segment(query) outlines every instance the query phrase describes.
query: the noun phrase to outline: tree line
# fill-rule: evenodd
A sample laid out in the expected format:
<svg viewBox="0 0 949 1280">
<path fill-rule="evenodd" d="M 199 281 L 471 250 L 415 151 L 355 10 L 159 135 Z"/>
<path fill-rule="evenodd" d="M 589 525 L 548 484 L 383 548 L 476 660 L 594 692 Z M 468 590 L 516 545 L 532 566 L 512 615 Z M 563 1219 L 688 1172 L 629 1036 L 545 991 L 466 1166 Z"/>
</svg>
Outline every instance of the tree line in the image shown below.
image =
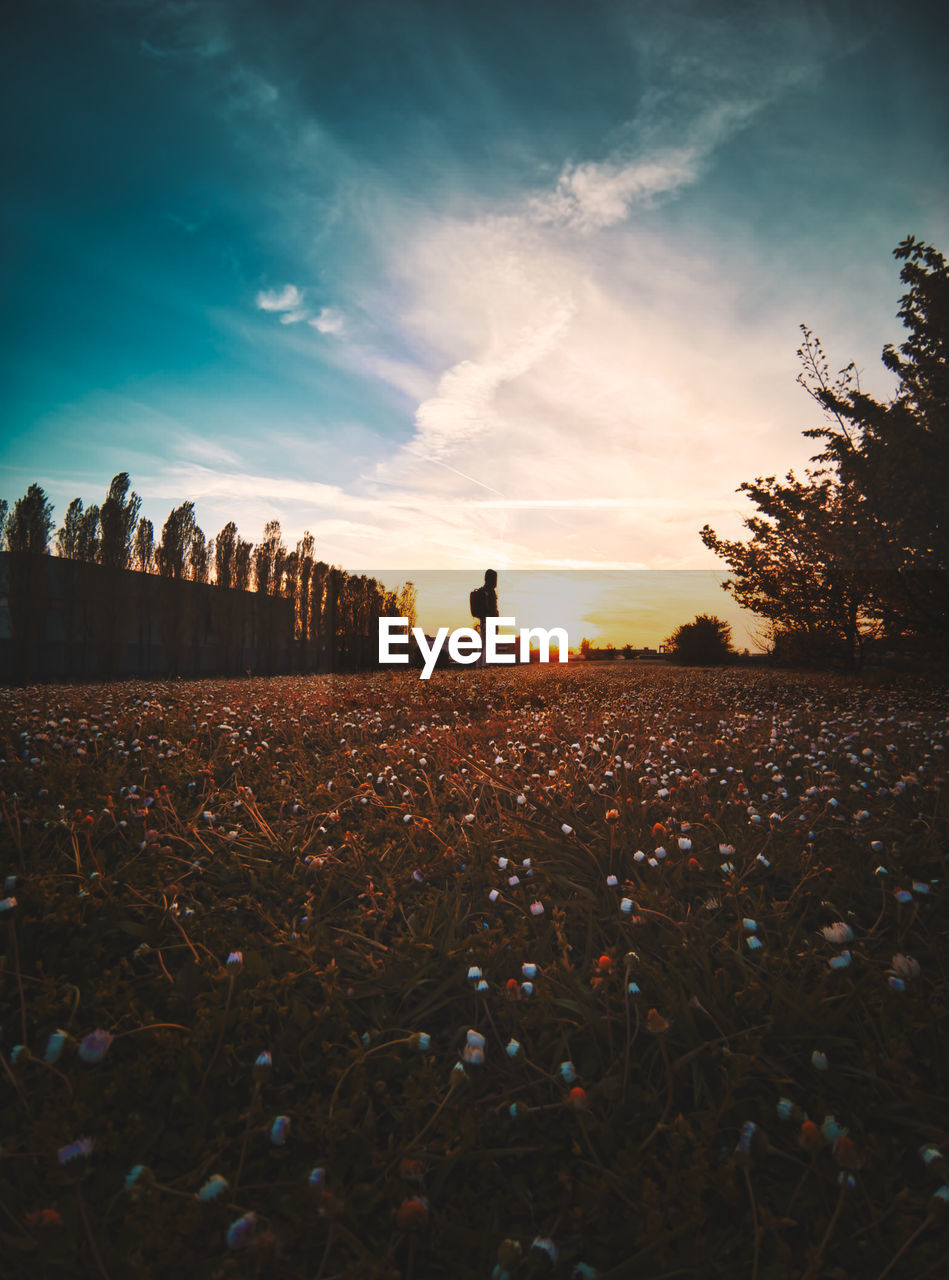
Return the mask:
<svg viewBox="0 0 949 1280">
<path fill-rule="evenodd" d="M 416 591 L 410 581 L 394 592 L 366 575 L 354 575 L 316 558 L 314 536 L 307 530 L 291 551 L 285 544 L 279 520 L 268 521 L 258 544 L 242 538 L 231 520 L 210 540 L 196 522 L 193 501 L 184 502 L 170 510 L 156 544 L 152 522 L 140 515 L 141 501 L 125 471 L 115 475 L 101 504 L 85 505 L 80 497 L 70 501 L 62 525 L 56 530 L 52 504 L 37 483 L 11 507 L 0 499 L 0 550 L 11 551 L 11 614 L 24 620 L 20 631 L 35 643 L 42 632 L 44 611 L 49 607 L 48 590 L 40 587 L 35 557 L 49 555 L 73 563 L 84 594 L 95 596 L 98 621 L 91 620 L 88 605 L 83 611 L 85 631 L 101 634 L 104 623 L 119 623 L 134 611 L 129 571 L 158 578 L 167 585 L 147 594 L 161 616 L 156 620 L 172 668 L 178 667 L 185 648 L 196 645 L 199 623 L 206 633 L 228 631 L 245 615 L 227 600 L 235 593 L 249 592 L 283 604 L 254 612 L 254 669 L 273 669 L 277 659 L 297 670 L 359 669 L 375 664 L 377 618 L 396 614 L 416 621 Z M 185 583 L 214 588 L 211 607 L 198 608 Z M 230 671 L 242 662 L 235 644 L 221 663 Z"/>
</svg>

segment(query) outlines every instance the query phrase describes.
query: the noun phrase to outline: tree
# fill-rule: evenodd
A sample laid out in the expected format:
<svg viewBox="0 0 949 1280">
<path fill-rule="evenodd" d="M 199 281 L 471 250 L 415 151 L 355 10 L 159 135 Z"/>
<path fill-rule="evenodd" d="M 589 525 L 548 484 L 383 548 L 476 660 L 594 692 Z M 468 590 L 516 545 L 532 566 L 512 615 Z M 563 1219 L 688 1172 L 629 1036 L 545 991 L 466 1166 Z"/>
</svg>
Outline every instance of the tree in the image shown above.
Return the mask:
<svg viewBox="0 0 949 1280">
<path fill-rule="evenodd" d="M 234 522 L 228 522 L 217 535 L 214 541 L 215 549 L 215 579 L 218 586 L 228 588 L 234 585 L 233 580 L 235 552 L 237 537 L 237 529 Z"/>
<path fill-rule="evenodd" d="M 689 665 L 717 665 L 728 661 L 732 654 L 731 633 L 730 624 L 712 615 L 703 614 L 696 616 L 693 622 L 680 625 L 664 643 L 676 661 Z"/>
<path fill-rule="evenodd" d="M 249 590 L 250 584 L 253 544 L 246 540 L 239 538 L 235 544 L 231 586 L 238 590 L 245 591 Z"/>
<path fill-rule="evenodd" d="M 255 586 L 258 593 L 276 595 L 280 594 L 286 550 L 282 540 L 280 524 L 278 520 L 272 520 L 266 523 L 262 540 L 254 550 L 253 559 Z"/>
<path fill-rule="evenodd" d="M 144 517 L 140 517 L 136 529 L 133 546 L 133 563 L 135 568 L 141 572 L 151 572 L 154 565 L 154 531 L 152 522 Z"/>
<path fill-rule="evenodd" d="M 867 562 L 859 534 L 859 499 L 830 476 L 809 472 L 806 484 L 790 473 L 782 483 L 771 477 L 743 483 L 738 491 L 747 493 L 761 513 L 743 521 L 752 537 L 746 542 L 720 540 L 707 524 L 700 533 L 704 544 L 727 561 L 733 577 L 723 584 L 741 606 L 769 620 L 774 634 L 782 634 L 784 652 L 796 660 L 820 663 L 839 661 L 855 666 L 859 661 L 865 636 L 878 628 L 879 612 L 873 591 L 874 577 Z"/>
<path fill-rule="evenodd" d="M 99 543 L 99 560 L 104 566 L 121 569 L 129 568 L 132 557 L 132 543 L 142 499 L 133 491 L 129 493 L 130 481 L 128 473 L 122 472 L 115 476 L 111 482 L 107 495 L 99 511 L 100 538 Z"/>
<path fill-rule="evenodd" d="M 909 335 L 898 349 L 887 343 L 881 356 L 885 367 L 898 377 L 897 389 L 891 400 L 881 403 L 861 392 L 853 364 L 842 370 L 835 385 L 828 381 L 826 360 L 818 340 L 806 329 L 802 353 L 806 369 L 800 381 L 828 413 L 828 424 L 804 433 L 825 442 L 820 459 L 835 466 L 842 482 L 863 496 L 865 503 L 864 537 L 886 575 L 880 585 L 892 622 L 918 633 L 934 635 L 949 630 L 949 521 L 946 498 L 949 487 L 949 269 L 943 254 L 909 236 L 893 252 L 904 264 L 899 277 L 908 287 L 898 313 Z"/>
<path fill-rule="evenodd" d="M 188 564 L 191 543 L 196 527 L 194 516 L 194 502 L 188 501 L 173 509 L 170 513 L 163 527 L 161 541 L 157 547 L 155 557 L 159 573 L 162 577 L 177 579 L 185 577 Z"/>
<path fill-rule="evenodd" d="M 399 589 L 396 596 L 396 604 L 397 616 L 407 617 L 409 633 L 417 624 L 417 590 L 412 580 L 407 580 Z"/>
<path fill-rule="evenodd" d="M 300 656 L 304 665 L 308 665 L 309 660 L 308 649 L 309 645 L 311 612 L 310 597 L 313 574 L 315 538 L 310 531 L 306 529 L 302 539 L 297 542 L 295 553 L 296 581 L 295 602 L 296 611 L 295 632 L 300 642 Z"/>
<path fill-rule="evenodd" d="M 8 549 L 12 552 L 24 552 L 34 554 L 46 553 L 54 522 L 52 516 L 53 508 L 41 487 L 35 483 L 30 485 L 25 495 L 16 502 L 6 522 L 6 536 Z"/>
<path fill-rule="evenodd" d="M 59 530 L 56 537 L 57 552 L 60 557 L 68 559 L 78 559 L 83 515 L 83 501 L 77 497 L 71 501 L 67 509 L 63 525 Z"/>
<path fill-rule="evenodd" d="M 99 538 L 100 508 L 97 504 L 92 504 L 82 512 L 77 531 L 76 559 L 85 563 L 93 562 L 98 558 Z"/>
<path fill-rule="evenodd" d="M 726 559 L 735 577 L 726 586 L 739 601 L 768 619 L 783 648 L 810 658 L 839 657 L 859 664 L 864 642 L 877 634 L 891 641 L 913 633 L 929 646 L 944 646 L 949 623 L 949 516 L 945 497 L 949 489 L 949 269 L 942 254 L 909 236 L 893 253 L 905 262 L 900 279 L 909 286 L 898 311 L 909 336 L 898 349 L 887 343 L 881 359 L 899 381 L 892 399 L 882 403 L 862 392 L 853 362 L 832 379 L 820 341 L 803 325 L 801 383 L 826 413 L 828 422 L 803 434 L 822 441 L 821 470 L 809 473 L 807 486 L 789 476 L 786 486 L 770 478 L 742 486 L 764 515 L 745 522 L 753 536 L 747 544 L 721 541 L 707 525 L 702 532 L 704 543 Z"/>
<path fill-rule="evenodd" d="M 4 549 L 8 507 L 8 503 L 6 499 L 0 499 L 0 550 Z"/>
<path fill-rule="evenodd" d="M 189 563 L 189 576 L 194 582 L 206 583 L 208 579 L 210 558 L 209 550 L 204 533 L 199 527 L 195 526 L 191 536 L 188 559 Z"/>
</svg>

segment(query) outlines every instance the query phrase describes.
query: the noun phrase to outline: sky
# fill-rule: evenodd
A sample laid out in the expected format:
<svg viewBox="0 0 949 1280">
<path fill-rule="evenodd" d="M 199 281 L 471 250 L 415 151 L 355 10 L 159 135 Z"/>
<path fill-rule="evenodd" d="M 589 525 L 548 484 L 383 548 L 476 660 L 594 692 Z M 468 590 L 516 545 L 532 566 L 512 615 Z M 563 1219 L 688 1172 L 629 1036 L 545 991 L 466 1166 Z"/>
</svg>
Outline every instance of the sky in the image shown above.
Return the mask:
<svg viewBox="0 0 949 1280">
<path fill-rule="evenodd" d="M 806 468 L 820 412 L 796 382 L 801 322 L 820 335 L 834 369 L 856 360 L 864 389 L 884 397 L 894 388 L 879 359 L 883 343 L 900 339 L 897 244 L 910 233 L 949 251 L 946 43 L 933 5 L 609 0 L 54 0 L 33 0 L 8 21 L 2 93 L 5 120 L 0 278 L 0 494 L 12 502 L 34 481 L 45 487 L 60 522 L 71 497 L 100 502 L 114 473 L 127 470 L 158 533 L 171 507 L 189 498 L 208 537 L 232 518 L 250 540 L 276 517 L 290 546 L 309 528 L 321 558 L 359 572 L 481 571 L 571 570 L 689 575 L 703 570 L 714 610 L 751 634 L 718 584 L 727 570 L 699 540 L 702 524 L 735 538 L 752 508 L 736 491 L 743 480 Z M 589 604 L 587 633 L 602 642 L 656 644 L 683 618 L 679 601 L 642 622 Z"/>
</svg>

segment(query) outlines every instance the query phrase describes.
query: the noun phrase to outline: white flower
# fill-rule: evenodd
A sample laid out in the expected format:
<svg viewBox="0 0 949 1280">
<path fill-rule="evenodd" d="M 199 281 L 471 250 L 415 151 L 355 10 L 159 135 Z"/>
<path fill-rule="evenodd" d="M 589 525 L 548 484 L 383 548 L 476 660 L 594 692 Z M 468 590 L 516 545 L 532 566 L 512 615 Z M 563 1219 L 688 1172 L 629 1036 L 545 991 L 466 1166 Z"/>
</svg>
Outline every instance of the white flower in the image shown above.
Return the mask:
<svg viewBox="0 0 949 1280">
<path fill-rule="evenodd" d="M 838 921 L 821 929 L 824 938 L 829 942 L 836 944 L 841 944 L 852 940 L 854 935 L 851 927 L 843 921 Z"/>
<path fill-rule="evenodd" d="M 892 967 L 899 975 L 905 979 L 913 978 L 919 975 L 920 971 L 920 967 L 919 962 L 910 956 L 899 953 L 892 957 Z"/>
</svg>

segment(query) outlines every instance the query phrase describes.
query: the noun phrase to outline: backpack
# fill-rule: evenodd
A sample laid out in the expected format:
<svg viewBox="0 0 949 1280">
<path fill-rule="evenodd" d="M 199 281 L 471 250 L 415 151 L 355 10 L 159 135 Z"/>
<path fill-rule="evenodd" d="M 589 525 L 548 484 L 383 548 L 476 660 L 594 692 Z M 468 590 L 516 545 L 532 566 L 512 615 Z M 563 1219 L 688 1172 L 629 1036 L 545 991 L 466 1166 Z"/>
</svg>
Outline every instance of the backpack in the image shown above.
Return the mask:
<svg viewBox="0 0 949 1280">
<path fill-rule="evenodd" d="M 486 608 L 484 600 L 485 590 L 484 585 L 471 591 L 469 595 L 469 606 L 471 614 L 474 618 L 479 619 L 485 616 Z"/>
</svg>

